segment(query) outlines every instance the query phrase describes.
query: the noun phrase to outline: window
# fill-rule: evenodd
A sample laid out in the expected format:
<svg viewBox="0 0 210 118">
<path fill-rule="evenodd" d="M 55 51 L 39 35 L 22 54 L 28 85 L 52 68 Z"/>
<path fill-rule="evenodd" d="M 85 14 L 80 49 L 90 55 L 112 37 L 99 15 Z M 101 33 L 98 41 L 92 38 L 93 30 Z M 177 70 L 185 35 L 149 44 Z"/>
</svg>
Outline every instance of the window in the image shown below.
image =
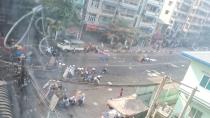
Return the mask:
<svg viewBox="0 0 210 118">
<path fill-rule="evenodd" d="M 117 8 L 114 6 L 108 5 L 104 5 L 104 8 L 108 10 L 115 10 Z"/>
<path fill-rule="evenodd" d="M 168 14 L 169 12 L 169 10 L 167 10 L 166 9 L 165 14 Z"/>
<path fill-rule="evenodd" d="M 98 8 L 99 6 L 99 2 L 101 1 L 97 0 L 92 0 L 91 7 Z"/>
<path fill-rule="evenodd" d="M 134 14 L 137 12 L 134 10 L 129 10 L 128 8 L 126 16 L 130 17 L 134 17 Z"/>
<path fill-rule="evenodd" d="M 174 23 L 173 22 L 173 20 L 170 20 L 170 24 Z"/>
<path fill-rule="evenodd" d="M 181 7 L 180 3 L 177 3 L 176 5 L 176 9 L 177 7 L 178 9 Z"/>
<path fill-rule="evenodd" d="M 96 16 L 96 14 L 89 14 L 88 21 L 93 22 L 95 22 Z"/>
<path fill-rule="evenodd" d="M 190 113 L 189 114 L 189 118 L 201 118 L 202 116 L 202 112 L 192 107 Z"/>
<path fill-rule="evenodd" d="M 111 23 L 112 19 L 111 17 L 104 16 L 100 16 L 99 19 L 99 23 L 102 24 L 107 24 Z"/>
<path fill-rule="evenodd" d="M 124 0 L 124 3 L 135 5 L 138 5 L 139 0 Z"/>
<path fill-rule="evenodd" d="M 171 1 L 169 1 L 168 5 L 171 6 L 173 2 Z"/>
<path fill-rule="evenodd" d="M 210 77 L 206 76 L 207 75 L 204 75 L 200 83 L 200 87 L 201 86 L 209 90 L 210 90 Z"/>
</svg>

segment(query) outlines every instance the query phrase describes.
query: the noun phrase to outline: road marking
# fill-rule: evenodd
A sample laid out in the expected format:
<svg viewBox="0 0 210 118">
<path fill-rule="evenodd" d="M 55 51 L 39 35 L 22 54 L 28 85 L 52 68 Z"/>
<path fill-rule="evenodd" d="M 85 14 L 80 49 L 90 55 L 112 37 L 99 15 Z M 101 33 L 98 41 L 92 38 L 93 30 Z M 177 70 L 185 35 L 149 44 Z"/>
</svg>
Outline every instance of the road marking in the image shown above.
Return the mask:
<svg viewBox="0 0 210 118">
<path fill-rule="evenodd" d="M 130 66 L 135 67 L 148 66 L 152 66 L 165 65 L 170 65 L 170 63 L 152 63 L 148 64 L 131 64 L 133 65 L 129 64 L 123 64 L 125 65 L 121 64 L 110 64 L 107 66 L 112 67 L 129 67 Z M 87 64 L 87 66 L 103 66 L 105 65 L 101 63 L 99 64 L 94 65 L 96 64 Z M 176 62 L 176 64 L 182 64 L 186 62 L 184 61 L 179 61 L 181 62 Z"/>
<path fill-rule="evenodd" d="M 156 70 L 146 70 L 148 76 L 151 77 L 156 77 L 161 75 L 162 74 L 164 73 L 162 71 L 161 73 Z"/>
<path fill-rule="evenodd" d="M 93 102 L 94 107 L 95 106 L 98 106 L 98 103 L 97 102 Z"/>
<path fill-rule="evenodd" d="M 165 74 L 165 72 L 161 72 L 161 74 Z"/>
<path fill-rule="evenodd" d="M 157 77 L 159 75 L 155 73 L 148 73 L 147 75 L 151 77 Z"/>
<path fill-rule="evenodd" d="M 178 66 L 174 64 L 170 63 L 169 64 L 169 65 L 175 68 L 178 68 Z"/>
<path fill-rule="evenodd" d="M 112 88 L 109 88 L 106 90 L 111 91 L 112 91 Z"/>
<path fill-rule="evenodd" d="M 152 72 L 149 70 L 148 70 L 144 70 L 148 73 Z"/>
<path fill-rule="evenodd" d="M 112 82 L 107 82 L 108 85 L 112 85 Z"/>
</svg>

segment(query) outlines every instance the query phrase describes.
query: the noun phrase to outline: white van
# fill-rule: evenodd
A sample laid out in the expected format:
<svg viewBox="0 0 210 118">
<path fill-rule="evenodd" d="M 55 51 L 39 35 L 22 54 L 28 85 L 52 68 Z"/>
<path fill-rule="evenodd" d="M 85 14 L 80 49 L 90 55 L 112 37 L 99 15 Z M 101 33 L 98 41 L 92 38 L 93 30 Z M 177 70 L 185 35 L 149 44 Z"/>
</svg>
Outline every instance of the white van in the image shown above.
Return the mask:
<svg viewBox="0 0 210 118">
<path fill-rule="evenodd" d="M 64 51 L 84 51 L 84 47 L 85 43 L 83 41 L 79 40 L 73 40 L 67 41 L 69 40 L 64 40 L 64 41 L 57 43 L 57 47 Z"/>
</svg>

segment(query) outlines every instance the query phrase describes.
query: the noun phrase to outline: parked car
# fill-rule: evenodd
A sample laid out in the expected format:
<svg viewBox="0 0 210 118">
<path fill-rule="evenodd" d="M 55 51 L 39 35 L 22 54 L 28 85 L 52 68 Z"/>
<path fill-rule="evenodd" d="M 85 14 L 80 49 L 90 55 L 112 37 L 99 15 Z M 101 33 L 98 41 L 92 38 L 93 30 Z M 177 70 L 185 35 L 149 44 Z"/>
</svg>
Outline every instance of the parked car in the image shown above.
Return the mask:
<svg viewBox="0 0 210 118">
<path fill-rule="evenodd" d="M 62 42 L 58 42 L 57 45 L 57 47 L 64 51 L 84 51 L 84 47 L 85 43 L 83 41 L 79 40 L 69 40 L 71 41 L 67 40 L 63 40 Z"/>
</svg>

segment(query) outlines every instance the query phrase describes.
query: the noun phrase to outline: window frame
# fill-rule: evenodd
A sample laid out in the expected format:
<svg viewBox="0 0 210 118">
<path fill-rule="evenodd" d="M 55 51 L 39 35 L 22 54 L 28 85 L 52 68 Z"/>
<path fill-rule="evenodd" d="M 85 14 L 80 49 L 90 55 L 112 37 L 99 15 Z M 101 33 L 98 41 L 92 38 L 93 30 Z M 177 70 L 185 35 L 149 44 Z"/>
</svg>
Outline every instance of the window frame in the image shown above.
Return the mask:
<svg viewBox="0 0 210 118">
<path fill-rule="evenodd" d="M 190 112 L 188 114 L 189 118 L 198 118 L 197 116 L 200 112 L 200 116 L 199 117 L 202 118 L 203 113 L 194 107 L 191 107 Z M 192 110 L 195 110 L 193 114 L 191 114 Z M 192 115 L 192 116 L 191 117 L 191 115 Z"/>
<path fill-rule="evenodd" d="M 210 83 L 210 76 L 209 76 L 205 74 L 204 74 L 200 82 L 199 81 L 199 86 L 200 86 L 205 89 L 210 90 L 210 88 L 208 89 L 207 87 Z M 203 82 L 204 77 L 207 77 L 208 79 L 206 83 L 205 82 L 205 86 L 201 85 L 202 80 Z"/>
<path fill-rule="evenodd" d="M 168 2 L 168 6 L 171 6 L 173 3 L 173 1 L 171 0 Z"/>
<path fill-rule="evenodd" d="M 96 20 L 97 14 L 89 14 L 88 17 L 88 22 L 93 22 L 91 23 L 96 22 Z"/>
<path fill-rule="evenodd" d="M 168 15 L 169 14 L 169 10 L 165 10 L 165 14 Z"/>
</svg>

